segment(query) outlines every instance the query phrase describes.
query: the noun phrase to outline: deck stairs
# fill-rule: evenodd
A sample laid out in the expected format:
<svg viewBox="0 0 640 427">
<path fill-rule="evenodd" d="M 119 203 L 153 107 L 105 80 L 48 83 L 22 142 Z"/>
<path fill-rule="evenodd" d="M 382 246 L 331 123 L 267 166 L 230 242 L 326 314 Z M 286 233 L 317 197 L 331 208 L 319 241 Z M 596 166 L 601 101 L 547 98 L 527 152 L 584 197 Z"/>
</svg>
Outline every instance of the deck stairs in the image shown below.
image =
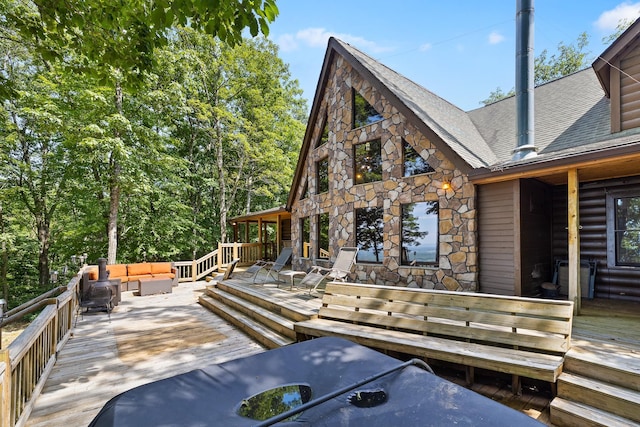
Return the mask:
<svg viewBox="0 0 640 427">
<path fill-rule="evenodd" d="M 303 300 L 298 303 L 290 297 L 285 300 L 278 293 L 278 289 L 271 293 L 259 292 L 247 286 L 237 286 L 231 280 L 208 286 L 205 292 L 199 299 L 200 304 L 231 323 L 269 349 L 280 347 L 295 342 L 295 333 L 293 327 L 294 322 L 304 321 L 317 316 L 317 309 L 312 309 L 305 305 Z"/>
<path fill-rule="evenodd" d="M 559 426 L 640 426 L 640 353 L 637 348 L 603 342 L 599 343 L 590 342 L 587 346 L 574 341 L 572 348 L 566 355 L 563 371 L 557 381 L 557 396 L 550 404 L 550 414 L 552 425 Z"/>
</svg>

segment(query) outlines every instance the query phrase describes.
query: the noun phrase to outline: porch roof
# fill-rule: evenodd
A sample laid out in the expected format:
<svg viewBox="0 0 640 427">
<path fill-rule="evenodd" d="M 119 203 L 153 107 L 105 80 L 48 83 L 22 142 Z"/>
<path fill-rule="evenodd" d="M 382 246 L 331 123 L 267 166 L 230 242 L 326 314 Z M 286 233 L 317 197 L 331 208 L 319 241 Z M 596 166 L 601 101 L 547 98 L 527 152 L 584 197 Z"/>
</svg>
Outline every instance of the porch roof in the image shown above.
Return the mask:
<svg viewBox="0 0 640 427">
<path fill-rule="evenodd" d="M 290 218 L 291 216 L 290 212 L 283 206 L 273 208 L 257 212 L 253 212 L 249 214 L 236 217 L 230 219 L 230 223 L 245 222 L 249 222 L 256 221 L 260 220 L 268 222 L 276 222 L 280 218 Z"/>
</svg>

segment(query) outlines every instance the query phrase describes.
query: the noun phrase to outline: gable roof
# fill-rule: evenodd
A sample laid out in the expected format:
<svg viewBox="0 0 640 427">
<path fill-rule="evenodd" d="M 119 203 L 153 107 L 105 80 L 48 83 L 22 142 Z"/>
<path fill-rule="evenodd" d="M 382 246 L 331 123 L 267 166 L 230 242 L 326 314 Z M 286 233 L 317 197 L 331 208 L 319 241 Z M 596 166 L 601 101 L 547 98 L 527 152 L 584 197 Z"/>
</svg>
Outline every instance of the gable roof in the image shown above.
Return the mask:
<svg viewBox="0 0 640 427">
<path fill-rule="evenodd" d="M 636 42 L 640 39 L 640 19 L 638 19 L 628 28 L 593 62 L 592 66 L 598 77 L 602 86 L 608 98 L 610 95 L 610 72 L 611 68 L 618 58 L 624 55 L 625 51 Z"/>
<path fill-rule="evenodd" d="M 525 177 L 536 177 L 535 171 L 545 169 L 550 182 L 560 183 L 563 179 L 561 169 L 578 165 L 593 168 L 587 175 L 591 179 L 604 179 L 612 168 L 624 165 L 620 173 L 637 173 L 629 160 L 640 156 L 640 127 L 612 134 L 610 126 L 610 105 L 608 97 L 608 73 L 611 60 L 623 54 L 629 46 L 640 40 L 640 20 L 638 20 L 595 61 L 592 69 L 586 69 L 539 86 L 534 89 L 535 140 L 538 156 L 512 161 L 512 154 L 517 145 L 515 97 L 510 97 L 480 108 L 466 112 L 382 64 L 350 45 L 333 38 L 329 41 L 295 175 L 286 208 L 291 208 L 304 168 L 304 161 L 312 145 L 311 140 L 335 55 L 341 56 L 397 109 L 452 162 L 476 182 L 506 179 L 506 171 Z M 611 158 L 612 163 L 604 164 L 596 171 L 598 160 Z"/>
</svg>

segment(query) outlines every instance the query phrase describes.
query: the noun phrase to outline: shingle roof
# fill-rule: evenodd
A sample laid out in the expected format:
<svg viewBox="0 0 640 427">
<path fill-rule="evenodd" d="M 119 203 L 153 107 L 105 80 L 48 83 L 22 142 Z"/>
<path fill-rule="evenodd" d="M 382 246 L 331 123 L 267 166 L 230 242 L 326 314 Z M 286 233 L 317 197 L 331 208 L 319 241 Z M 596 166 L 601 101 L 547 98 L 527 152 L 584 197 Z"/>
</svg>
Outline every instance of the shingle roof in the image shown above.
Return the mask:
<svg viewBox="0 0 640 427">
<path fill-rule="evenodd" d="M 581 71 L 537 87 L 534 92 L 535 123 L 534 127 L 535 143 L 539 154 L 548 157 L 552 155 L 573 154 L 587 150 L 591 144 L 604 139 L 611 139 L 609 103 L 592 68 Z M 511 154 L 516 145 L 516 118 L 515 97 L 511 97 L 484 107 L 470 111 L 469 115 L 501 163 L 511 162 Z"/>
<path fill-rule="evenodd" d="M 456 153 L 472 167 L 485 167 L 494 163 L 498 160 L 468 115 L 462 110 L 419 85 L 394 71 L 346 43 L 337 41 L 343 48 L 375 76 L 381 84 L 389 90 L 424 123 L 430 128 Z"/>
</svg>

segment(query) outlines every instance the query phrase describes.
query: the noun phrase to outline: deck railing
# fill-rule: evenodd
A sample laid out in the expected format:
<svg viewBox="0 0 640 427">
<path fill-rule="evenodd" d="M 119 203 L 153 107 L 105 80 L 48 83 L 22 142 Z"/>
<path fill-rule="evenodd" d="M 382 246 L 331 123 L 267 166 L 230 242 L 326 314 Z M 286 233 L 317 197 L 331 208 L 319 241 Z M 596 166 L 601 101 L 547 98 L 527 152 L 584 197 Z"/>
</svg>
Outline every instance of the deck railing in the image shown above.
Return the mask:
<svg viewBox="0 0 640 427">
<path fill-rule="evenodd" d="M 69 281 L 69 285 L 48 292 L 45 297 L 33 300 L 12 315 L 15 310 L 7 313 L 8 317 L 2 320 L 2 325 L 12 322 L 12 320 L 41 309 L 40 313 L 18 337 L 5 349 L 0 349 L 0 426 L 21 426 L 25 424 L 31 412 L 33 405 L 54 365 L 57 358 L 57 354 L 69 337 L 73 324 L 73 317 L 78 305 L 77 292 L 81 275 L 80 273 Z M 58 294 L 55 298 L 48 296 Z"/>
<path fill-rule="evenodd" d="M 191 281 L 197 281 L 211 273 L 216 271 L 220 271 L 235 259 L 239 259 L 239 266 L 251 265 L 263 257 L 264 252 L 273 255 L 274 249 L 272 244 L 250 243 L 219 243 L 217 249 L 196 260 L 188 261 L 180 261 L 174 262 L 174 266 L 178 269 L 180 282 Z"/>
</svg>

